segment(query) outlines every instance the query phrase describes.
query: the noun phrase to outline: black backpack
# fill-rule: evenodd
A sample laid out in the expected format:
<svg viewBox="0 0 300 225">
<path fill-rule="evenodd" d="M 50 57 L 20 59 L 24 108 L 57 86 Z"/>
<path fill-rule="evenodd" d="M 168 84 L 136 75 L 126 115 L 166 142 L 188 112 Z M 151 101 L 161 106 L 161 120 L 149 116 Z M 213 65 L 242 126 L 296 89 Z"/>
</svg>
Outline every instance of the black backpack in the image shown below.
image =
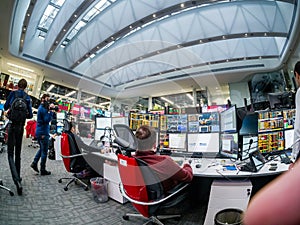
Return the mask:
<svg viewBox="0 0 300 225">
<path fill-rule="evenodd" d="M 15 98 L 10 108 L 9 114 L 9 118 L 13 123 L 17 123 L 22 124 L 20 123 L 25 123 L 27 116 L 28 112 L 26 99 L 27 95 L 25 92 L 23 97 L 18 97 L 18 94 L 16 90 L 15 92 Z"/>
</svg>

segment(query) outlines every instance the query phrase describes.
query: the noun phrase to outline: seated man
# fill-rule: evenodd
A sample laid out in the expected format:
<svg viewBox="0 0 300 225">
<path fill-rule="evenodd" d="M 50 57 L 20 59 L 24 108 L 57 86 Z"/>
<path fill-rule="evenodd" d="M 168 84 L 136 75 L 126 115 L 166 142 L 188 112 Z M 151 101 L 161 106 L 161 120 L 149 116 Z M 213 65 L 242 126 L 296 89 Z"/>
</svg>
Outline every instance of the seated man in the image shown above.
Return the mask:
<svg viewBox="0 0 300 225">
<path fill-rule="evenodd" d="M 138 143 L 138 147 L 135 156 L 140 159 L 141 159 L 151 166 L 152 169 L 156 171 L 162 183 L 165 192 L 166 192 L 174 187 L 178 184 L 182 182 L 189 182 L 193 179 L 193 174 L 191 166 L 186 162 L 183 163 L 181 168 L 170 156 L 162 155 L 156 155 L 156 131 L 152 128 L 148 126 L 144 125 L 139 127 L 135 134 Z"/>
</svg>

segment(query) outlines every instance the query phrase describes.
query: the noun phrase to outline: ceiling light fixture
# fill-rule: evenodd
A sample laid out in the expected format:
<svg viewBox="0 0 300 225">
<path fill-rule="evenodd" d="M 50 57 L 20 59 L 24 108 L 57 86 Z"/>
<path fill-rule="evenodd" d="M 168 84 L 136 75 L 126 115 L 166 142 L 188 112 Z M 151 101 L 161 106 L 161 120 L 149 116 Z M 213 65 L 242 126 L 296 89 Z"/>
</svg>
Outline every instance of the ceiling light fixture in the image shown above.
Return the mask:
<svg viewBox="0 0 300 225">
<path fill-rule="evenodd" d="M 161 99 L 173 105 L 174 103 L 174 102 L 164 97 L 160 97 Z"/>
<path fill-rule="evenodd" d="M 8 70 L 8 72 L 18 75 L 23 77 L 32 78 L 30 75 L 28 75 L 18 72 L 12 70 Z"/>
<path fill-rule="evenodd" d="M 46 92 L 50 92 L 55 86 L 54 84 L 51 84 L 47 90 L 46 91 Z"/>
<path fill-rule="evenodd" d="M 21 66 L 8 62 L 7 63 L 8 65 L 14 67 L 18 68 L 19 69 L 25 70 L 29 72 L 34 72 L 34 70 Z"/>
<path fill-rule="evenodd" d="M 75 89 L 74 91 L 72 91 L 66 94 L 65 96 L 68 97 L 76 93 Z"/>
</svg>

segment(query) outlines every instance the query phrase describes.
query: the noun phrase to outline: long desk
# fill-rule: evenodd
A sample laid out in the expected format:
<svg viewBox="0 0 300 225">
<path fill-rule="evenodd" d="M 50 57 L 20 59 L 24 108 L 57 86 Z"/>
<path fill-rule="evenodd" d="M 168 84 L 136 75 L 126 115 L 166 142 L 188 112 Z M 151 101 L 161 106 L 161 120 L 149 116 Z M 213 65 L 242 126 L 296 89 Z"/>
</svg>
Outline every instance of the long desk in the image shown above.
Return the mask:
<svg viewBox="0 0 300 225">
<path fill-rule="evenodd" d="M 207 206 L 206 215 L 204 225 L 209 225 L 214 224 L 213 220 L 216 213 L 225 208 L 237 208 L 243 210 L 245 210 L 252 195 L 268 182 L 265 182 L 266 178 L 275 179 L 273 178 L 288 170 L 289 165 L 280 162 L 280 158 L 276 158 L 273 160 L 268 162 L 257 172 L 249 172 L 236 170 L 232 170 L 233 165 L 241 163 L 237 161 L 235 162 L 229 159 L 211 158 L 188 158 L 175 156 L 177 157 L 171 157 L 177 162 L 189 161 L 190 164 L 193 170 L 194 178 L 194 189 L 193 193 L 195 204 L 205 202 Z M 109 180 L 109 197 L 121 203 L 128 201 L 121 196 L 118 190 L 118 184 L 120 181 L 117 164 L 117 157 L 115 153 L 104 153 L 92 152 L 96 156 L 101 157 L 104 162 L 104 177 Z M 276 164 L 278 168 L 274 171 L 269 170 L 272 164 Z M 205 201 L 197 200 L 198 195 L 205 195 Z M 226 169 L 226 166 L 230 166 L 230 169 Z"/>
</svg>

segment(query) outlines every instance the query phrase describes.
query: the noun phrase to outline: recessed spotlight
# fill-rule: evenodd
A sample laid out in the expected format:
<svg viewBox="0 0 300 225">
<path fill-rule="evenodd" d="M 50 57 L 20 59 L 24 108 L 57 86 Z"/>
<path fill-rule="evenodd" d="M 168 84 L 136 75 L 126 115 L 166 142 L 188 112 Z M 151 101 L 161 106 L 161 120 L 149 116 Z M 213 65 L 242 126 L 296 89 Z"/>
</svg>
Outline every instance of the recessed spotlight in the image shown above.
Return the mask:
<svg viewBox="0 0 300 225">
<path fill-rule="evenodd" d="M 184 7 L 184 3 L 181 3 L 180 6 L 182 9 Z"/>
</svg>

